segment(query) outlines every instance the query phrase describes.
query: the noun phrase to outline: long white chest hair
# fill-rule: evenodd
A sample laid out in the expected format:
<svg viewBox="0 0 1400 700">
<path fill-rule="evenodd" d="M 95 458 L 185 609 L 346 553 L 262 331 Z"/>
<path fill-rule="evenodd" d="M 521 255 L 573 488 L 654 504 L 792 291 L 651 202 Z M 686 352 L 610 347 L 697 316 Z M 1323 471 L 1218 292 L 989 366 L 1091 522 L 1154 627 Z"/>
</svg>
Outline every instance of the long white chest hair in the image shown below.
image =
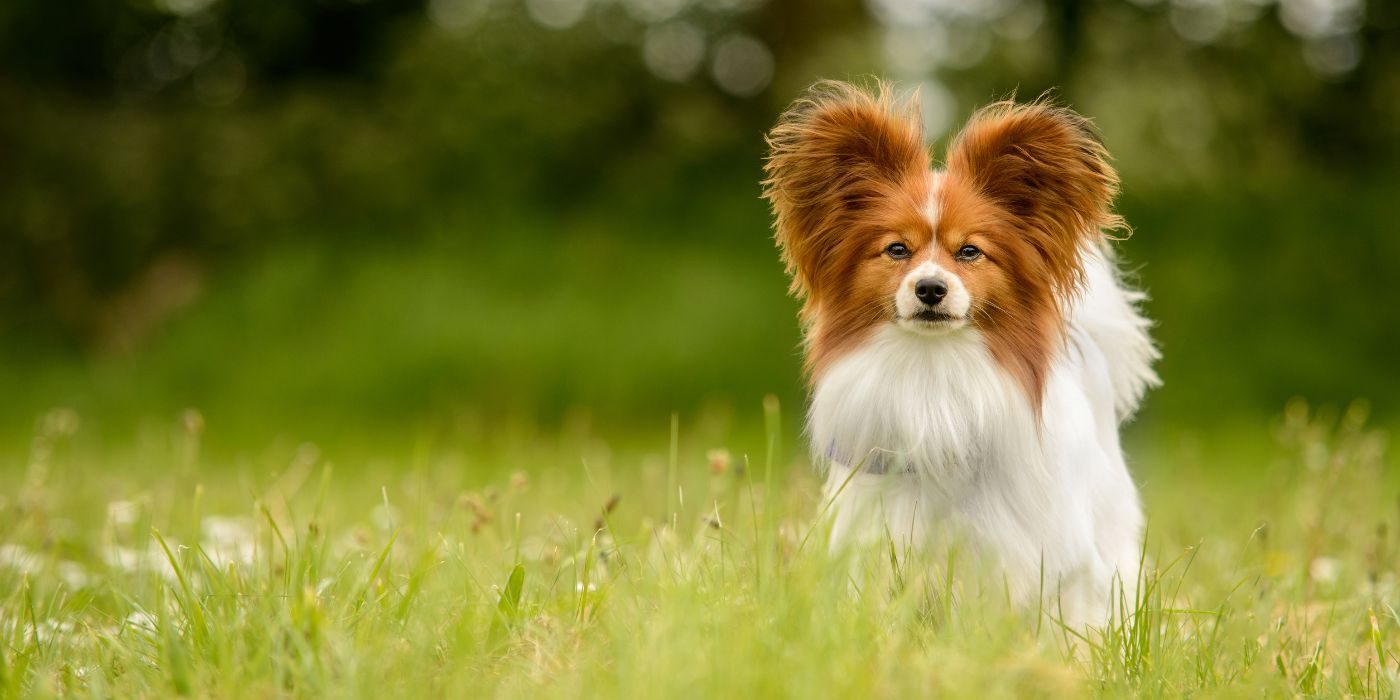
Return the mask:
<svg viewBox="0 0 1400 700">
<path fill-rule="evenodd" d="M 994 360 L 977 332 L 969 330 L 929 337 L 888 326 L 856 349 L 832 364 L 816 381 L 809 411 L 808 430 L 817 464 L 839 463 L 872 474 L 916 474 L 932 493 L 949 499 L 969 487 L 998 461 L 993 456 L 1037 451 L 1037 427 L 1024 391 Z"/>
</svg>

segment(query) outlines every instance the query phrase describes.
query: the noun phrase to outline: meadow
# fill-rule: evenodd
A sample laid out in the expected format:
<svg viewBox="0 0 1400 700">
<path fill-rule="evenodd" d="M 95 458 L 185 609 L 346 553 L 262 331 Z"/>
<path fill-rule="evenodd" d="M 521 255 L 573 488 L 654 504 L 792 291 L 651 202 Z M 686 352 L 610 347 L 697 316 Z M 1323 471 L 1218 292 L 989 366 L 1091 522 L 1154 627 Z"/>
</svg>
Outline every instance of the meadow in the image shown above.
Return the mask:
<svg viewBox="0 0 1400 700">
<path fill-rule="evenodd" d="M 1098 697 L 1279 695 L 1395 697 L 1400 666 L 1400 483 L 1384 438 L 1394 423 L 1386 302 L 1369 281 L 1386 273 L 1398 238 L 1378 237 L 1346 266 L 1317 267 L 1310 235 L 1345 198 L 1358 228 L 1383 208 L 1387 187 L 1319 187 L 1267 232 L 1248 221 L 1261 199 L 1247 192 L 1127 198 L 1123 207 L 1140 232 L 1121 246 L 1127 266 L 1150 292 L 1165 381 L 1125 436 L 1149 519 L 1144 580 L 1130 582 L 1108 627 L 1091 634 L 1058 626 L 1052 600 L 1031 611 L 1009 609 L 1000 593 L 879 550 L 848 561 L 826 552 L 818 478 L 805 455 L 797 325 L 750 171 L 737 159 L 718 186 L 618 203 L 609 197 L 548 214 L 425 226 L 406 242 L 376 231 L 329 243 L 330 230 L 206 267 L 197 300 L 149 327 L 130 347 L 82 344 L 57 333 L 31 308 L 0 332 L 0 692 L 4 697 L 596 697 L 831 696 Z M 1257 283 L 1308 278 L 1317 286 Z M 1271 257 L 1250 257 L 1267 237 Z"/>
<path fill-rule="evenodd" d="M 1400 423 L 1400 275 L 1394 192 L 1400 190 L 1400 4 L 1353 0 L 383 0 L 365 1 L 81 0 L 0 5 L 0 460 L 0 697 L 286 697 L 1400 697 L 1400 472 L 1387 438 Z M 926 562 L 888 547 L 838 556 L 827 552 L 819 478 L 805 452 L 800 332 L 761 193 L 766 130 L 814 80 L 885 77 L 922 102 L 926 139 L 937 159 L 976 107 L 1007 96 L 1049 95 L 1095 121 L 1123 182 L 1117 207 L 1135 231 L 1117 246 L 1128 278 L 1147 292 L 1162 380 L 1123 437 L 1148 518 L 1142 580 L 1125 582 L 1113 618 L 1093 632 L 1058 625 L 1052 595 L 1030 610 L 1009 607 L 994 575 L 957 560 Z"/>
<path fill-rule="evenodd" d="M 524 424 L 457 445 L 424 437 L 414 447 L 372 458 L 305 443 L 277 442 L 229 462 L 204 450 L 204 416 L 189 410 L 127 444 L 94 446 L 78 413 L 64 408 L 42 416 L 21 467 L 5 471 L 0 520 L 0 691 L 6 697 L 724 697 L 903 696 L 1024 697 L 1250 696 L 1395 697 L 1400 648 L 1396 484 L 1381 432 L 1368 428 L 1364 402 L 1337 409 L 1292 402 L 1254 435 L 1133 435 L 1129 445 L 1150 518 L 1144 579 L 1131 583 L 1107 628 L 1086 634 L 1057 624 L 1052 606 L 1014 611 L 997 595 L 879 551 L 853 562 L 832 560 L 823 541 L 819 484 L 771 396 L 759 426 L 738 426 L 698 416 L 663 418 L 650 437 L 614 442 L 579 420 L 548 430 Z"/>
</svg>

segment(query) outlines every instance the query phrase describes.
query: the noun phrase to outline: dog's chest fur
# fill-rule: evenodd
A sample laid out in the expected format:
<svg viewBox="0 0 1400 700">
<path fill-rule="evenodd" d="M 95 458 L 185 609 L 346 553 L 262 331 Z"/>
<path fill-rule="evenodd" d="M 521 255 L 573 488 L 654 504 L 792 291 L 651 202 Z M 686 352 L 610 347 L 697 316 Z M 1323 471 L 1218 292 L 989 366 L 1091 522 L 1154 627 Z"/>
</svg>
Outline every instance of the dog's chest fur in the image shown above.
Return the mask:
<svg viewBox="0 0 1400 700">
<path fill-rule="evenodd" d="M 914 473 L 935 492 L 950 498 L 1024 450 L 1036 450 L 1038 443 L 1036 424 L 1023 390 L 992 358 L 978 333 L 968 329 L 930 338 L 892 327 L 878 331 L 860 347 L 831 365 L 816 382 L 809 414 L 809 431 L 819 463 L 835 462 L 870 473 Z"/>
</svg>

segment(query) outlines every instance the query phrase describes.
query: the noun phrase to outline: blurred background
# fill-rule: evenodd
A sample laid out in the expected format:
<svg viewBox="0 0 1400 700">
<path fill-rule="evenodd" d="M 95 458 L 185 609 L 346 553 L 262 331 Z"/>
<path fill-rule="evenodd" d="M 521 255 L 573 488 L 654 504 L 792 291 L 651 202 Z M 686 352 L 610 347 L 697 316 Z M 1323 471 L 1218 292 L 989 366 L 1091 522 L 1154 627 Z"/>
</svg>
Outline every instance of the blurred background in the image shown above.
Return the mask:
<svg viewBox="0 0 1400 700">
<path fill-rule="evenodd" d="M 404 436 L 488 436 L 505 426 L 571 427 L 664 439 L 673 410 L 688 419 L 761 427 L 762 396 L 776 395 L 795 430 L 802 400 L 796 321 L 759 193 L 765 131 L 788 102 L 815 79 L 885 76 L 921 93 L 928 138 L 941 146 L 976 106 L 1013 93 L 1027 99 L 1048 89 L 1098 123 L 1124 179 L 1120 208 L 1137 230 L 1122 256 L 1152 297 L 1166 385 L 1152 396 L 1135 429 L 1138 437 L 1262 426 L 1293 396 L 1338 404 L 1365 397 L 1382 424 L 1400 418 L 1400 231 L 1394 212 L 1400 190 L 1400 3 L 1359 0 L 185 0 L 9 0 L 0 9 L 0 443 L 22 450 L 40 417 L 71 408 L 94 439 L 121 440 L 148 425 L 196 421 L 229 450 L 250 440 L 398 440 Z"/>
</svg>

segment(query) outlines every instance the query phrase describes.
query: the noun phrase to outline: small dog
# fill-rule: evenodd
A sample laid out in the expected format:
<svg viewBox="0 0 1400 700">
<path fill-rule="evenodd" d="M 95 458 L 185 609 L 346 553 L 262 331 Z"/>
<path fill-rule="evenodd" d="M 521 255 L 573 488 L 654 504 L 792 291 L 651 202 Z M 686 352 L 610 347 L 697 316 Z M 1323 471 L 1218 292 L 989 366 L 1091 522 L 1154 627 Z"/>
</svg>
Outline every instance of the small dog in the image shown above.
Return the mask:
<svg viewBox="0 0 1400 700">
<path fill-rule="evenodd" d="M 1012 599 L 1026 606 L 1043 593 L 1070 624 L 1103 622 L 1123 584 L 1130 602 L 1138 570 L 1143 519 L 1139 499 L 1119 445 L 1118 426 L 1134 412 L 1146 390 L 1159 383 L 1151 365 L 1158 355 L 1136 304 L 1145 297 L 1121 281 L 1104 231 L 1126 228 L 1111 206 L 1120 184 L 1104 147 L 1087 119 L 1051 104 L 1000 102 L 979 110 L 950 145 L 945 169 L 932 168 L 916 106 L 897 105 L 887 85 L 868 90 L 837 82 L 823 82 L 794 104 L 770 133 L 764 196 L 773 208 L 777 243 L 802 307 L 806 367 L 812 391 L 807 425 L 816 462 L 826 466 L 833 547 L 894 537 L 907 549 L 928 551 L 957 540 L 1002 571 Z"/>
</svg>

